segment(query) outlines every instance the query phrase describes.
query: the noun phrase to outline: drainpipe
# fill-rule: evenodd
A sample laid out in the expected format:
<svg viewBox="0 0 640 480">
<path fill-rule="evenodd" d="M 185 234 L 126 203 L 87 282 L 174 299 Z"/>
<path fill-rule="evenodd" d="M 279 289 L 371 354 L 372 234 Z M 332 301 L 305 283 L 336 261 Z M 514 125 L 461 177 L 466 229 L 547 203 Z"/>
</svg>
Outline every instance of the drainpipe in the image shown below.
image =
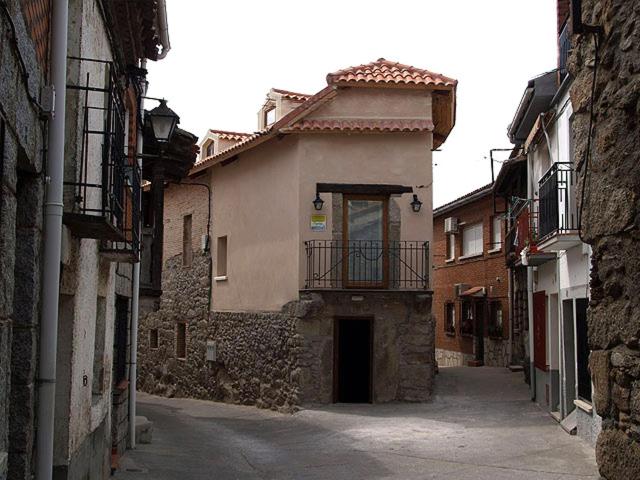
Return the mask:
<svg viewBox="0 0 640 480">
<path fill-rule="evenodd" d="M 531 392 L 531 399 L 535 401 L 536 399 L 536 378 L 534 344 L 533 308 L 533 271 L 531 267 L 527 267 L 527 301 L 529 338 L 530 370 Z M 527 199 L 533 199 L 533 190 L 531 186 L 532 170 L 532 161 L 531 156 L 527 154 Z M 534 209 L 534 202 L 531 202 L 531 209 Z"/>
<path fill-rule="evenodd" d="M 141 260 L 139 257 L 135 264 L 134 262 L 132 280 L 132 310 L 130 336 L 131 334 L 130 349 L 129 390 L 129 440 L 131 449 L 135 448 L 136 444 L 136 431 L 135 427 L 136 419 L 137 361 L 137 353 L 139 310 L 139 292 Z M 137 134 L 136 149 L 137 156 L 136 161 L 139 169 L 143 168 L 141 157 L 143 153 L 143 145 L 144 137 L 142 128 L 138 128 Z M 144 117 L 144 97 L 147 93 L 148 83 L 145 79 L 139 106 L 141 116 Z M 139 215 L 139 222 L 140 242 L 142 238 L 142 219 Z M 138 206 L 142 204 L 142 188 L 139 192 Z M 146 59 L 141 60 L 141 68 L 146 70 Z"/>
<path fill-rule="evenodd" d="M 68 17 L 68 0 L 60 0 L 52 3 L 52 15 L 51 52 L 50 63 L 52 84 L 55 89 L 54 115 L 49 124 L 48 159 L 46 168 L 47 182 L 46 196 L 44 208 L 44 239 L 42 309 L 40 333 L 36 451 L 36 480 L 50 480 L 53 475 L 53 458 L 54 434 L 56 369 L 60 275 L 63 200 L 66 88 Z"/>
<path fill-rule="evenodd" d="M 166 0 L 160 0 L 158 3 L 158 13 L 159 31 L 160 41 L 163 48 L 161 53 L 157 55 L 157 60 L 161 60 L 165 58 L 168 53 L 171 49 L 170 41 L 169 37 L 167 17 L 166 6 Z"/>
<path fill-rule="evenodd" d="M 512 269 L 509 269 L 507 278 L 508 284 L 508 303 L 509 325 L 509 340 L 507 348 L 508 350 L 508 366 L 511 366 L 513 363 L 513 328 L 514 324 L 513 291 L 513 273 Z"/>
</svg>

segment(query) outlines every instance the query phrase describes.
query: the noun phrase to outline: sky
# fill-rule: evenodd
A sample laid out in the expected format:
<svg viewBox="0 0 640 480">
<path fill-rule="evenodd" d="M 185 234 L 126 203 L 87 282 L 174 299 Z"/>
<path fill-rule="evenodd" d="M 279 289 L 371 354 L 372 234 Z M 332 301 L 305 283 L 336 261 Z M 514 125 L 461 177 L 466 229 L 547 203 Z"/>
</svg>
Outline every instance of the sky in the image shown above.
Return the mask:
<svg viewBox="0 0 640 480">
<path fill-rule="evenodd" d="M 489 149 L 510 147 L 506 131 L 529 79 L 556 67 L 556 0 L 322 0 L 293 1 L 287 0 L 253 1 L 167 0 L 169 30 L 172 49 L 163 61 L 149 63 L 149 96 L 166 98 L 170 107 L 181 116 L 180 127 L 202 137 L 209 128 L 246 132 L 257 131 L 257 113 L 271 87 L 313 94 L 326 86 L 326 74 L 346 67 L 370 62 L 382 57 L 447 75 L 459 80 L 456 125 L 440 151 L 433 153 L 434 207 L 441 205 L 490 182 Z"/>
</svg>

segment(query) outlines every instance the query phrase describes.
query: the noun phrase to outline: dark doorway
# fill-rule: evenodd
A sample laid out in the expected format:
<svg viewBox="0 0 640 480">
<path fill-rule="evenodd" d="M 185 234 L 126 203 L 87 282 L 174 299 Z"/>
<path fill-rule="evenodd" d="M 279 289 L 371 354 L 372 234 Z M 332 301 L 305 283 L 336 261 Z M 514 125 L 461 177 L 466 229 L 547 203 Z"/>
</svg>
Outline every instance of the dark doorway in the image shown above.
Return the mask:
<svg viewBox="0 0 640 480">
<path fill-rule="evenodd" d="M 372 355 L 373 323 L 372 319 L 359 319 L 336 319 L 335 323 L 334 354 L 334 401 L 349 403 L 372 403 Z"/>
<path fill-rule="evenodd" d="M 129 324 L 129 300 L 127 297 L 116 295 L 115 308 L 115 321 L 114 344 L 114 356 L 113 375 L 114 384 L 117 385 L 122 381 L 127 379 L 128 334 Z"/>
<path fill-rule="evenodd" d="M 546 360 L 546 295 L 544 290 L 533 294 L 533 306 L 534 350 L 534 363 L 535 367 L 542 371 L 548 371 Z"/>
<path fill-rule="evenodd" d="M 474 315 L 475 319 L 475 330 L 474 334 L 475 346 L 475 360 L 481 364 L 484 364 L 484 333 L 485 329 L 484 327 L 485 319 L 484 321 L 485 313 L 485 301 L 476 301 L 474 305 L 475 313 Z"/>
<path fill-rule="evenodd" d="M 584 298 L 576 299 L 576 332 L 577 354 L 578 386 L 578 394 L 579 398 L 586 400 L 590 402 L 592 400 L 591 379 L 588 367 L 588 362 L 590 351 L 588 343 L 588 332 L 587 319 L 588 299 Z"/>
</svg>

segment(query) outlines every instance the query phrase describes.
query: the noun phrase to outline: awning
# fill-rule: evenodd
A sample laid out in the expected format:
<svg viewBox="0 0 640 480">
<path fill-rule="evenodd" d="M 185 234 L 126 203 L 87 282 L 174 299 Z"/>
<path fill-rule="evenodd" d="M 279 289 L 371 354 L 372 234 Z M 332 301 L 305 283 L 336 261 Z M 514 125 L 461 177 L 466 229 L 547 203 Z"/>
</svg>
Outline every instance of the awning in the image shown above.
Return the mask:
<svg viewBox="0 0 640 480">
<path fill-rule="evenodd" d="M 481 286 L 475 286 L 461 293 L 460 296 L 465 296 L 482 297 L 486 295 L 486 291 L 485 287 Z"/>
</svg>

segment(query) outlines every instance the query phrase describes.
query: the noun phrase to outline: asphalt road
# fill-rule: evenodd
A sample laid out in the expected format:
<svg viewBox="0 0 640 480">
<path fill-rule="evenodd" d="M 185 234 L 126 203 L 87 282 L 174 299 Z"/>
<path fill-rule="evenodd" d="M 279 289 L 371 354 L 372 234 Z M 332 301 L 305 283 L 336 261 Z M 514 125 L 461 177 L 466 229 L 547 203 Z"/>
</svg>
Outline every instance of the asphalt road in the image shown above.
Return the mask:
<svg viewBox="0 0 640 480">
<path fill-rule="evenodd" d="M 437 380 L 436 397 L 428 404 L 336 405 L 305 409 L 291 416 L 254 408 L 188 399 L 167 399 L 139 394 L 139 413 L 154 422 L 153 443 L 127 453 L 115 478 L 120 480 L 289 479 L 381 479 L 531 480 L 598 479 L 593 449 L 579 438 L 566 434 L 552 418 L 530 401 L 521 373 L 512 373 L 504 368 L 442 368 Z"/>
</svg>

